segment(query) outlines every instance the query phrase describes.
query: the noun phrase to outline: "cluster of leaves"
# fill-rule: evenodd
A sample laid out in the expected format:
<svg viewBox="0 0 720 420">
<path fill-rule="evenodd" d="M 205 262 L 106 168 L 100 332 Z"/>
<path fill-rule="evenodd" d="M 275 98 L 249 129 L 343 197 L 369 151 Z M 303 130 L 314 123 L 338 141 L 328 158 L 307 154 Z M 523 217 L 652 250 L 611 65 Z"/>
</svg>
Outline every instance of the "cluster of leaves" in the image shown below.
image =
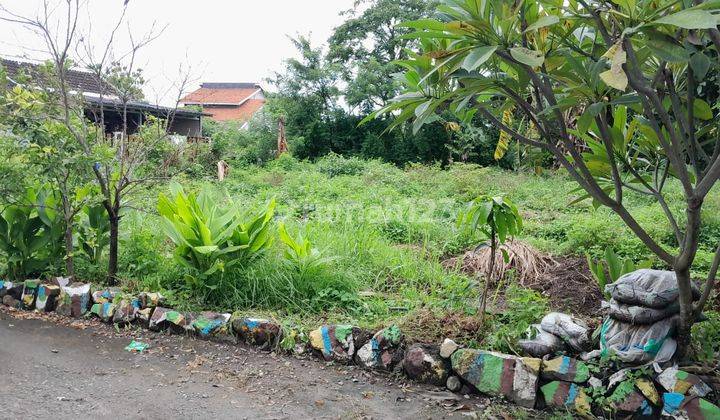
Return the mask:
<svg viewBox="0 0 720 420">
<path fill-rule="evenodd" d="M 652 265 L 652 261 L 647 260 L 636 263 L 630 258 L 624 259 L 620 258 L 611 248 L 606 248 L 604 256 L 604 260 L 594 261 L 589 254 L 585 254 L 590 271 L 598 286 L 601 292 L 609 299 L 609 295 L 605 291 L 605 286 L 616 281 L 625 274 L 644 268 L 650 268 Z"/>
</svg>

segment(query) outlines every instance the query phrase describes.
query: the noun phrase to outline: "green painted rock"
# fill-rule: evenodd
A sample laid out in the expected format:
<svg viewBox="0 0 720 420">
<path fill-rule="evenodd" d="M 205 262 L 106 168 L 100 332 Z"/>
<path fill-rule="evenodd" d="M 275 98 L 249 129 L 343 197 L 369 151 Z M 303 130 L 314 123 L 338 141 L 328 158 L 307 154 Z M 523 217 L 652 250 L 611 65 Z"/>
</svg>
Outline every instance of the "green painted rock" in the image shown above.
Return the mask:
<svg viewBox="0 0 720 420">
<path fill-rule="evenodd" d="M 583 387 L 571 382 L 554 381 L 540 387 L 546 405 L 549 407 L 561 408 L 573 411 L 583 416 L 589 416 L 591 412 L 590 398 L 585 392 Z"/>
<path fill-rule="evenodd" d="M 94 304 L 100 304 L 109 302 L 113 302 L 115 296 L 122 292 L 121 291 L 120 288 L 114 287 L 105 288 L 98 290 L 93 291 L 91 294 L 92 300 Z"/>
<path fill-rule="evenodd" d="M 258 346 L 263 349 L 271 349 L 277 346 L 280 340 L 281 332 L 281 328 L 279 324 L 269 319 L 239 317 L 232 319 L 232 327 L 234 332 L 241 340 L 247 344 Z"/>
<path fill-rule="evenodd" d="M 657 378 L 657 381 L 662 385 L 665 390 L 671 393 L 679 393 L 685 395 L 704 397 L 713 390 L 696 375 L 685 372 L 674 367 L 666 368 Z"/>
<path fill-rule="evenodd" d="M 634 418 L 649 417 L 653 415 L 653 408 L 643 394 L 636 389 L 635 385 L 635 381 L 627 380 L 617 385 L 617 386 L 610 396 L 609 401 L 615 413 L 622 417 L 632 417 Z"/>
<path fill-rule="evenodd" d="M 231 315 L 226 313 L 202 312 L 195 317 L 191 325 L 197 335 L 201 338 L 230 343 L 237 343 L 237 339 L 232 333 L 232 329 L 229 323 Z"/>
<path fill-rule="evenodd" d="M 130 299 L 125 298 L 120 300 L 116 305 L 115 312 L 113 316 L 113 322 L 117 324 L 127 324 L 133 322 L 137 318 L 137 314 L 140 309 L 140 302 L 138 298 Z"/>
<path fill-rule="evenodd" d="M 357 364 L 364 367 L 392 371 L 403 359 L 403 336 L 399 328 L 395 324 L 379 331 L 365 344 L 358 350 L 356 358 Z"/>
<path fill-rule="evenodd" d="M 363 333 L 360 328 L 349 325 L 325 325 L 309 333 L 311 347 L 320 353 L 325 360 L 334 360 L 347 363 L 352 361 L 356 351 L 356 347 L 362 339 Z"/>
<path fill-rule="evenodd" d="M 498 353 L 472 349 L 459 349 L 451 355 L 452 369 L 463 379 L 484 394 L 503 396 L 520 405 L 531 408 L 535 405 L 536 394 L 541 364 L 541 360 L 533 358 L 524 358 Z"/>
<path fill-rule="evenodd" d="M 171 309 L 160 307 L 156 307 L 153 312 L 149 320 L 148 326 L 149 330 L 158 331 L 169 329 L 174 332 L 178 333 L 183 332 L 193 332 L 192 322 L 195 317 L 189 313 L 182 313 Z"/>
<path fill-rule="evenodd" d="M 36 310 L 42 312 L 50 312 L 54 310 L 56 306 L 58 298 L 62 289 L 56 285 L 51 285 L 41 284 L 38 288 L 37 296 L 35 306 Z"/>
<path fill-rule="evenodd" d="M 543 366 L 541 375 L 542 379 L 552 381 L 556 380 L 568 382 L 581 383 L 587 382 L 590 377 L 590 372 L 587 365 L 583 362 L 566 356 L 562 356 L 542 362 L 542 366 Z"/>
<path fill-rule="evenodd" d="M 102 303 L 96 303 L 91 306 L 90 312 L 100 318 L 104 322 L 112 322 L 116 309 L 116 305 L 108 301 Z"/>
<path fill-rule="evenodd" d="M 37 296 L 38 288 L 40 285 L 40 280 L 34 279 L 36 280 L 25 280 L 23 284 L 23 289 L 21 298 L 22 304 L 23 309 L 28 309 L 26 310 L 34 309 L 35 305 L 35 301 Z"/>
<path fill-rule="evenodd" d="M 688 396 L 678 393 L 665 393 L 663 396 L 663 415 L 670 417 L 681 419 L 701 420 L 720 419 L 720 407 L 719 407 L 704 399 L 694 396 Z"/>
<path fill-rule="evenodd" d="M 403 361 L 403 368 L 406 374 L 409 378 L 419 382 L 440 386 L 445 385 L 450 374 L 451 368 L 449 361 L 440 355 L 440 350 L 437 346 L 420 344 L 413 344 L 405 353 Z"/>
</svg>

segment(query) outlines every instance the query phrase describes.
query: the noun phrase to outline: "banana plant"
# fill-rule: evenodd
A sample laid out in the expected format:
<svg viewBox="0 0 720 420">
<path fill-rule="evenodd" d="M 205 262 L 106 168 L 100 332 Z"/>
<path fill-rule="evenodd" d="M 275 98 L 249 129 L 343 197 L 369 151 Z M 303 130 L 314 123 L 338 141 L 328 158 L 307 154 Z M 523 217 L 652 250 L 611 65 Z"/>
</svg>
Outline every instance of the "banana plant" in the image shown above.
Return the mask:
<svg viewBox="0 0 720 420">
<path fill-rule="evenodd" d="M 6 255 L 8 276 L 15 280 L 21 280 L 33 275 L 37 275 L 52 264 L 58 257 L 61 250 L 57 250 L 63 230 L 63 224 L 54 207 L 57 198 L 51 191 L 44 187 L 28 189 L 22 203 L 7 206 L 0 214 L 0 251 Z"/>
<path fill-rule="evenodd" d="M 177 260 L 194 271 L 197 275 L 188 277 L 188 281 L 192 287 L 206 287 L 213 290 L 218 287 L 215 274 L 223 274 L 226 269 L 245 262 L 257 255 L 271 245 L 273 238 L 270 232 L 270 222 L 274 214 L 275 203 L 274 199 L 257 215 L 246 220 L 237 210 L 236 206 L 225 208 L 218 206 L 216 202 L 203 191 L 198 195 L 185 193 L 179 184 L 173 184 L 171 188 L 173 195 L 172 200 L 163 194 L 159 195 L 158 209 L 161 216 L 163 229 L 176 246 L 174 255 Z"/>
</svg>

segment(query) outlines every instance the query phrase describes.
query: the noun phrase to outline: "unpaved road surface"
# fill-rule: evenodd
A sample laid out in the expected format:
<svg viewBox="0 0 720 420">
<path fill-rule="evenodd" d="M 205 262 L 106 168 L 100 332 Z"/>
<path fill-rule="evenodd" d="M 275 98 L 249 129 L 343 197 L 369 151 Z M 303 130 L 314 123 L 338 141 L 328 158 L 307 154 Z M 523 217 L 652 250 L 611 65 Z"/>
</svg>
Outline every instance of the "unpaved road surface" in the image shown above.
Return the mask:
<svg viewBox="0 0 720 420">
<path fill-rule="evenodd" d="M 186 337 L 152 333 L 139 329 L 116 331 L 111 327 L 92 320 L 71 321 L 57 317 L 0 309 L 0 418 L 204 418 L 264 419 L 287 418 L 404 418 L 413 419 L 463 417 L 467 415 L 494 418 L 507 412 L 487 399 L 448 398 L 451 394 L 433 388 L 404 383 L 399 377 L 369 373 L 354 367 L 339 366 L 313 359 L 277 355 L 246 347 L 213 343 Z M 149 343 L 151 348 L 143 354 L 133 354 L 123 349 L 134 338 Z"/>
</svg>

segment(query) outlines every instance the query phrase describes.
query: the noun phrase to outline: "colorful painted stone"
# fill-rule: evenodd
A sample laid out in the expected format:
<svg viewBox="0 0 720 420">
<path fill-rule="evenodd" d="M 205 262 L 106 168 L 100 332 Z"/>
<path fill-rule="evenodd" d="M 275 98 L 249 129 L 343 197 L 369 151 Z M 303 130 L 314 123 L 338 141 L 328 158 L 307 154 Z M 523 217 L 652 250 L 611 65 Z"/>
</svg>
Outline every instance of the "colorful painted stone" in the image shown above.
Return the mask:
<svg viewBox="0 0 720 420">
<path fill-rule="evenodd" d="M 720 419 L 720 407 L 719 407 L 704 399 L 696 396 L 688 396 L 678 393 L 663 393 L 663 415 L 679 419 L 703 420 Z"/>
<path fill-rule="evenodd" d="M 154 331 L 159 331 L 167 329 L 171 329 L 175 332 L 189 332 L 193 331 L 192 323 L 194 316 L 188 313 L 183 313 L 166 308 L 160 307 L 156 307 L 149 321 L 148 328 Z"/>
<path fill-rule="evenodd" d="M 582 387 L 574 383 L 558 381 L 554 381 L 540 387 L 543 395 L 545 403 L 548 407 L 552 407 L 563 408 L 574 411 L 583 416 L 589 416 L 591 412 L 591 408 L 590 399 Z"/>
<path fill-rule="evenodd" d="M 3 297 L 7 295 L 12 297 L 17 300 L 21 300 L 22 292 L 24 287 L 24 283 L 16 283 L 9 281 L 3 281 L 3 285 L 0 289 L 0 296 Z"/>
<path fill-rule="evenodd" d="M 403 340 L 403 335 L 397 325 L 392 325 L 379 331 L 365 344 L 358 350 L 356 358 L 358 365 L 368 368 L 372 368 L 386 370 L 391 370 L 403 360 L 402 344 Z"/>
<path fill-rule="evenodd" d="M 657 378 L 657 380 L 669 393 L 677 393 L 694 396 L 703 397 L 713 390 L 696 375 L 685 372 L 674 367 L 666 368 Z"/>
<path fill-rule="evenodd" d="M 279 324 L 273 321 L 266 319 L 237 317 L 232 320 L 232 328 L 236 335 L 243 341 L 248 344 L 258 346 L 264 349 L 274 348 L 279 342 L 281 334 L 281 328 Z"/>
<path fill-rule="evenodd" d="M 644 378 L 639 378 L 635 380 L 635 385 L 650 403 L 657 406 L 660 405 L 660 397 L 656 388 L 654 384 L 651 380 Z"/>
<path fill-rule="evenodd" d="M 310 332 L 310 343 L 312 348 L 320 352 L 324 359 L 345 362 L 350 362 L 355 354 L 355 338 L 361 334 L 361 330 L 357 327 L 349 325 L 324 325 L 317 329 Z"/>
<path fill-rule="evenodd" d="M 139 299 L 122 299 L 117 303 L 113 317 L 113 322 L 117 324 L 127 324 L 132 322 L 136 319 L 138 311 L 140 310 L 140 303 Z"/>
<path fill-rule="evenodd" d="M 33 279 L 35 280 L 25 280 L 23 284 L 23 289 L 21 299 L 23 308 L 29 310 L 34 308 L 37 295 L 38 288 L 40 284 L 40 280 Z"/>
<path fill-rule="evenodd" d="M 62 315 L 78 318 L 82 316 L 87 312 L 91 297 L 90 296 L 90 284 L 76 283 L 72 283 L 61 288 L 61 292 L 59 296 L 56 311 L 57 312 Z"/>
<path fill-rule="evenodd" d="M 440 355 L 440 349 L 436 346 L 420 344 L 413 344 L 406 352 L 403 361 L 403 368 L 406 374 L 409 378 L 419 382 L 440 386 L 445 385 L 450 374 L 451 370 L 450 363 Z"/>
<path fill-rule="evenodd" d="M 1 280 L 0 281 L 0 298 L 1 298 L 8 294 L 9 289 L 13 286 L 13 283 L 9 281 Z"/>
<path fill-rule="evenodd" d="M 109 302 L 113 302 L 114 297 L 120 293 L 121 293 L 121 289 L 114 287 L 110 287 L 112 288 L 107 288 L 99 290 L 93 291 L 91 295 L 92 295 L 92 301 L 96 304 L 100 304 Z"/>
<path fill-rule="evenodd" d="M 56 277 L 52 277 L 51 279 L 51 283 L 58 286 L 62 288 L 63 287 L 68 286 L 71 282 L 72 278 L 70 277 L 63 277 L 60 276 Z"/>
<path fill-rule="evenodd" d="M 162 305 L 164 303 L 165 299 L 163 295 L 157 292 L 142 292 L 139 297 L 141 304 L 141 309 L 152 308 Z"/>
<path fill-rule="evenodd" d="M 541 360 L 533 358 L 524 358 L 493 352 L 471 349 L 458 349 L 451 357 L 452 369 L 463 379 L 474 386 L 479 391 L 485 394 L 503 396 L 516 403 L 525 407 L 532 408 L 535 402 L 541 364 Z"/>
<path fill-rule="evenodd" d="M 154 310 L 154 308 L 143 308 L 145 309 L 141 309 L 137 310 L 136 315 L 136 320 L 138 320 L 147 328 L 149 328 L 149 322 L 153 314 Z"/>
<path fill-rule="evenodd" d="M 634 418 L 645 417 L 649 417 L 653 415 L 653 409 L 646 398 L 641 393 L 636 390 L 634 381 L 627 380 L 620 383 L 610 395 L 609 400 L 615 412 L 622 417 L 631 416 Z"/>
<path fill-rule="evenodd" d="M 37 311 L 46 312 L 50 312 L 54 310 L 59 296 L 61 291 L 60 287 L 56 285 L 51 285 L 43 284 L 38 287 L 36 302 L 35 306 Z"/>
<path fill-rule="evenodd" d="M 192 321 L 192 327 L 200 338 L 210 339 L 230 343 L 237 343 L 236 337 L 232 333 L 232 329 L 229 323 L 231 315 L 226 313 L 202 312 Z"/>
<path fill-rule="evenodd" d="M 104 322 L 111 322 L 114 316 L 116 308 L 116 305 L 108 301 L 102 303 L 96 303 L 91 306 L 90 312 L 94 314 L 100 318 Z"/>
<path fill-rule="evenodd" d="M 568 382 L 572 382 L 581 384 L 586 382 L 590 377 L 590 372 L 588 366 L 582 361 L 565 356 L 561 356 L 556 358 L 542 362 L 543 366 L 541 376 L 543 379 L 551 381 L 558 380 Z"/>
</svg>

